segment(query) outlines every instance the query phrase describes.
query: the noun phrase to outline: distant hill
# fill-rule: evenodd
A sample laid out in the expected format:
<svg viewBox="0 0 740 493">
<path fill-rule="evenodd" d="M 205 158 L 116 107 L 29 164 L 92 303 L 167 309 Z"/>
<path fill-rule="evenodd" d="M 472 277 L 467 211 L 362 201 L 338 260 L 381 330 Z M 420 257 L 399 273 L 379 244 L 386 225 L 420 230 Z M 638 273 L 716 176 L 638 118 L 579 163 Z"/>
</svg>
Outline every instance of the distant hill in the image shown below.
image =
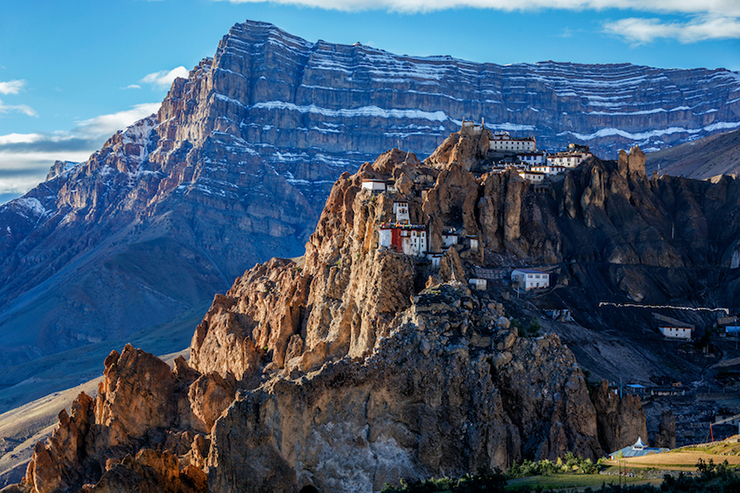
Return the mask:
<svg viewBox="0 0 740 493">
<path fill-rule="evenodd" d="M 646 163 L 646 168 L 649 174 L 660 168 L 661 174 L 688 177 L 698 179 L 704 179 L 723 174 L 738 174 L 740 170 L 740 130 L 736 130 L 727 133 L 709 136 L 692 142 L 685 143 L 659 151 L 647 154 Z"/>
</svg>

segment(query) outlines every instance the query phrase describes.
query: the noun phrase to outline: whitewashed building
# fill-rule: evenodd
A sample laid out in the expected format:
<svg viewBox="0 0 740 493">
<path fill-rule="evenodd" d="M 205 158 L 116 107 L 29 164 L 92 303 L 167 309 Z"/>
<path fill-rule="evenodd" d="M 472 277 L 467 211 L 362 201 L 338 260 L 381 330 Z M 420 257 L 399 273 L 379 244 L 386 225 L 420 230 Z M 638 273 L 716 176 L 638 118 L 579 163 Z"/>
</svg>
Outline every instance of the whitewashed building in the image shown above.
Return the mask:
<svg viewBox="0 0 740 493">
<path fill-rule="evenodd" d="M 379 226 L 379 247 L 392 249 L 400 253 L 413 256 L 424 256 L 428 250 L 428 237 L 426 229 L 423 225 L 417 225 L 394 223 L 384 223 Z"/>
<path fill-rule="evenodd" d="M 549 279 L 549 274 L 538 270 L 530 269 L 515 269 L 511 275 L 512 282 L 520 289 L 528 290 L 538 288 L 548 288 L 550 284 Z"/>
<path fill-rule="evenodd" d="M 553 154 L 547 156 L 547 164 L 551 166 L 562 166 L 566 168 L 574 168 L 581 164 L 581 162 L 593 156 L 589 148 L 590 147 L 570 143 L 567 151 Z"/>
<path fill-rule="evenodd" d="M 448 248 L 455 244 L 457 244 L 459 236 L 458 236 L 457 232 L 453 231 L 443 231 L 442 236 L 442 245 L 444 248 Z"/>
<path fill-rule="evenodd" d="M 366 179 L 368 178 L 362 180 L 361 187 L 362 189 L 366 189 L 375 192 L 381 192 L 386 190 L 386 183 L 384 180 L 374 179 Z"/>
<path fill-rule="evenodd" d="M 409 224 L 410 220 L 409 210 L 409 206 L 408 202 L 402 201 L 394 202 L 394 213 L 396 217 L 396 222 L 403 224 Z"/>
<path fill-rule="evenodd" d="M 659 326 L 659 331 L 667 338 L 672 339 L 691 340 L 692 336 L 692 328 L 688 327 Z"/>
<path fill-rule="evenodd" d="M 556 175 L 564 173 L 566 168 L 563 166 L 555 165 L 557 166 L 553 166 L 546 164 L 541 165 L 535 165 L 530 167 L 530 171 L 542 173 L 549 176 Z"/>
<path fill-rule="evenodd" d="M 441 264 L 441 260 L 444 254 L 440 253 L 427 253 L 427 257 L 430 261 L 431 263 L 432 269 L 437 270 L 439 269 Z"/>
<path fill-rule="evenodd" d="M 496 132 L 489 144 L 489 150 L 492 151 L 506 152 L 529 153 L 536 151 L 536 144 L 535 137 L 511 137 L 508 132 Z"/>
<path fill-rule="evenodd" d="M 465 245 L 472 250 L 478 250 L 479 246 L 479 241 L 477 236 L 475 235 L 467 235 L 465 238 Z"/>
<path fill-rule="evenodd" d="M 520 171 L 519 174 L 521 178 L 535 183 L 539 183 L 544 181 L 547 175 L 544 173 L 538 171 L 527 170 L 523 171 Z"/>
<path fill-rule="evenodd" d="M 469 283 L 474 289 L 479 290 L 486 290 L 487 288 L 487 281 L 486 279 L 474 278 L 469 279 Z"/>
<path fill-rule="evenodd" d="M 520 162 L 530 167 L 534 166 L 545 165 L 547 161 L 547 153 L 543 151 L 537 151 L 535 152 L 528 152 L 518 153 L 517 156 Z"/>
</svg>

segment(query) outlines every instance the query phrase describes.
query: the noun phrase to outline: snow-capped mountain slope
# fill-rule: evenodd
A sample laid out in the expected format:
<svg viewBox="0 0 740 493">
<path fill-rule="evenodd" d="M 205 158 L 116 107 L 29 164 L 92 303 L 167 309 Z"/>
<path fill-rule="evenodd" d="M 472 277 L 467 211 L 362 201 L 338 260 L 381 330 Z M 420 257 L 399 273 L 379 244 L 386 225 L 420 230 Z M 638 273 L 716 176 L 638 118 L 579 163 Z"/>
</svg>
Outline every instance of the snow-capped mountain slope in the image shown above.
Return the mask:
<svg viewBox="0 0 740 493">
<path fill-rule="evenodd" d="M 587 143 L 602 157 L 615 158 L 616 150 L 636 144 L 655 149 L 740 126 L 740 75 L 724 70 L 668 70 L 630 65 L 581 65 L 551 62 L 505 66 L 473 63 L 448 57 L 406 57 L 358 44 L 350 46 L 305 41 L 266 23 L 248 22 L 234 26 L 221 41 L 213 58 L 204 60 L 184 79 L 176 79 L 159 112 L 116 134 L 84 164 L 58 165 L 48 180 L 24 196 L 0 207 L 0 369 L 91 342 L 119 338 L 167 321 L 227 288 L 248 266 L 272 256 L 299 256 L 334 181 L 344 171 L 353 171 L 388 148 L 399 147 L 425 157 L 466 119 L 484 120 L 489 128 L 537 137 L 538 146 L 554 151 L 573 141 Z M 17 383 L 0 379 L 0 387 Z"/>
</svg>

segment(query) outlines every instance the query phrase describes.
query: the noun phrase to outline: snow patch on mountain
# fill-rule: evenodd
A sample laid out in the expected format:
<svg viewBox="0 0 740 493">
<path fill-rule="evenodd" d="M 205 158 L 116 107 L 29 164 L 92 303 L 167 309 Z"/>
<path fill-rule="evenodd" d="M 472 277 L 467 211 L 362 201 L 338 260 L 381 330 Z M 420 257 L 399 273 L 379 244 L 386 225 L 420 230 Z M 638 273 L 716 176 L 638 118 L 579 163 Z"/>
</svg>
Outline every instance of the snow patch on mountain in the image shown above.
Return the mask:
<svg viewBox="0 0 740 493">
<path fill-rule="evenodd" d="M 18 213 L 26 217 L 32 216 L 33 217 L 38 217 L 42 216 L 47 212 L 46 210 L 38 199 L 31 197 L 20 197 L 11 202 L 17 209 Z"/>
<path fill-rule="evenodd" d="M 340 109 L 336 110 L 320 107 L 314 104 L 308 105 L 297 105 L 293 103 L 278 101 L 269 101 L 253 104 L 252 109 L 283 110 L 296 111 L 302 113 L 311 113 L 329 117 L 340 117 L 347 118 L 366 117 L 395 118 L 422 119 L 441 122 L 448 121 L 458 122 L 450 119 L 444 111 L 436 111 L 432 112 L 412 109 L 384 109 L 377 106 L 367 106 L 351 109 Z"/>
<path fill-rule="evenodd" d="M 740 128 L 740 122 L 719 122 L 697 129 L 690 129 L 679 127 L 673 127 L 644 132 L 629 132 L 615 128 L 604 128 L 590 134 L 583 134 L 571 131 L 558 133 L 558 135 L 565 135 L 569 134 L 583 141 L 589 141 L 598 138 L 613 136 L 619 136 L 634 140 L 639 141 L 670 134 L 683 133 L 693 135 L 705 132 L 711 132 L 719 130 L 728 130 Z"/>
</svg>

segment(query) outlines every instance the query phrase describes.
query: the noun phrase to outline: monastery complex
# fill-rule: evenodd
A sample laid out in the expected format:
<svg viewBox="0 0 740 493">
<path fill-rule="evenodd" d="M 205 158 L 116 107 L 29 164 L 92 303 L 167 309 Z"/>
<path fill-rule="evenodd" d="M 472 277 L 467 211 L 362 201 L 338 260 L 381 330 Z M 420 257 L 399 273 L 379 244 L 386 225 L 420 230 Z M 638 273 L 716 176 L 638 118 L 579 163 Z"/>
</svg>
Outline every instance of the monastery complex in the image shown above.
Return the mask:
<svg viewBox="0 0 740 493">
<path fill-rule="evenodd" d="M 509 132 L 500 131 L 493 133 L 493 138 L 489 144 L 489 152 L 491 159 L 495 164 L 493 171 L 497 169 L 502 170 L 512 165 L 518 170 L 521 177 L 530 181 L 541 182 L 547 177 L 552 177 L 563 173 L 568 169 L 575 168 L 582 162 L 592 156 L 589 147 L 573 143 L 569 144 L 568 149 L 550 154 L 545 150 L 537 150 L 535 136 L 521 137 L 512 137 Z M 485 127 L 483 122 L 477 124 L 472 121 L 463 120 L 461 132 L 472 135 L 480 135 Z"/>
<path fill-rule="evenodd" d="M 589 147 L 571 143 L 566 150 L 550 154 L 544 150 L 538 150 L 535 136 L 513 137 L 507 132 L 496 132 L 488 143 L 488 151 L 483 168 L 471 171 L 477 172 L 496 173 L 514 168 L 522 179 L 535 183 L 535 187 L 547 187 L 550 180 L 561 178 L 565 171 L 576 167 L 591 156 Z M 428 225 L 412 223 L 408 199 L 393 201 L 393 219 L 377 224 L 378 249 L 389 249 L 399 253 L 415 257 L 422 261 L 430 263 L 433 270 L 439 269 L 442 257 L 449 248 L 456 248 L 463 256 L 482 257 L 479 238 L 446 224 L 444 230 L 435 232 L 439 235 L 434 242 L 430 237 L 431 233 Z M 550 277 L 548 273 L 532 269 L 522 268 L 514 270 L 511 274 L 512 285 L 522 290 L 550 288 Z M 362 180 L 361 187 L 372 195 L 386 193 L 396 195 L 396 183 L 379 179 L 367 178 Z M 485 125 L 463 120 L 460 133 L 478 137 L 483 131 Z M 474 289 L 486 289 L 487 279 L 483 277 L 468 280 Z M 424 191 L 417 190 L 423 198 Z"/>
</svg>

